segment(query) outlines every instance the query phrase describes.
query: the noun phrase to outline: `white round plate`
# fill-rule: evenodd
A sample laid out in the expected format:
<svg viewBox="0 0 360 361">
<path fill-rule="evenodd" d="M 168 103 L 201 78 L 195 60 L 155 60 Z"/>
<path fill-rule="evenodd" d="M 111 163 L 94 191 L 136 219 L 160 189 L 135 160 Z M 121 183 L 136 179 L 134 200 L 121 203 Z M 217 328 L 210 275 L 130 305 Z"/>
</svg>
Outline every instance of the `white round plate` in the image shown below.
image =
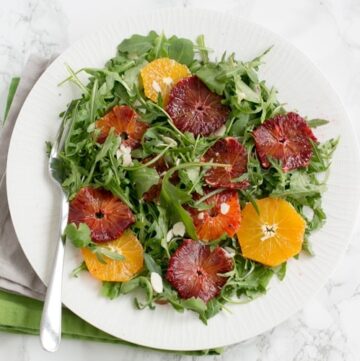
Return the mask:
<svg viewBox="0 0 360 361">
<path fill-rule="evenodd" d="M 207 326 L 198 320 L 197 315 L 190 312 L 178 313 L 169 306 L 159 306 L 154 310 L 136 310 L 131 295 L 110 301 L 99 295 L 100 284 L 85 273 L 78 278 L 70 278 L 69 274 L 81 261 L 79 251 L 67 245 L 64 274 L 63 303 L 75 313 L 90 323 L 115 336 L 134 343 L 161 349 L 182 350 L 196 350 L 224 346 L 242 341 L 272 328 L 303 307 L 307 300 L 317 292 L 332 272 L 343 254 L 350 239 L 356 222 L 360 199 L 360 165 L 358 149 L 351 124 L 338 97 L 321 74 L 303 54 L 287 42 L 262 27 L 242 19 L 203 10 L 188 10 L 170 9 L 165 11 L 131 16 L 121 16 L 118 23 L 108 26 L 95 34 L 77 42 L 56 59 L 38 81 L 24 104 L 16 125 L 10 147 L 7 172 L 7 181 L 9 204 L 16 232 L 27 257 L 40 278 L 46 283 L 50 272 L 57 234 L 59 197 L 47 174 L 47 158 L 45 152 L 45 140 L 53 140 L 60 121 L 58 115 L 65 108 L 67 103 L 78 94 L 71 85 L 57 86 L 68 75 L 63 64 L 68 63 L 74 70 L 84 67 L 100 67 L 115 54 L 117 44 L 134 33 L 144 34 L 151 30 L 193 39 L 199 34 L 205 34 L 206 43 L 219 57 L 225 50 L 229 53 L 234 51 L 239 59 L 248 60 L 258 55 L 270 46 L 274 45 L 261 69 L 261 77 L 278 89 L 281 102 L 287 103 L 287 110 L 295 109 L 311 118 L 323 118 L 331 120 L 329 124 L 314 130 L 320 140 L 341 136 L 340 144 L 335 154 L 328 184 L 328 190 L 324 197 L 324 205 L 328 220 L 323 229 L 310 238 L 317 256 L 311 258 L 302 255 L 299 260 L 290 260 L 286 279 L 282 282 L 273 280 L 267 294 L 247 304 L 229 306 L 231 313 L 224 311 L 209 321 Z"/>
</svg>

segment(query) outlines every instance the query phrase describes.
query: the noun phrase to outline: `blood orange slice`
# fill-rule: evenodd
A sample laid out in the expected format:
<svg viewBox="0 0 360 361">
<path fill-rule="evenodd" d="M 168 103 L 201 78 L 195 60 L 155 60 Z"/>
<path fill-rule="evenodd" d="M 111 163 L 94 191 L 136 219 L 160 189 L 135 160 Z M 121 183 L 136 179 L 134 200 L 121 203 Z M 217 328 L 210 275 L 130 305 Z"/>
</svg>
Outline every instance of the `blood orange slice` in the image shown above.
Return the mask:
<svg viewBox="0 0 360 361">
<path fill-rule="evenodd" d="M 243 189 L 249 186 L 249 182 L 246 180 L 237 181 L 236 178 L 238 178 L 247 171 L 247 156 L 245 148 L 239 143 L 237 139 L 232 137 L 227 137 L 216 142 L 205 154 L 203 158 L 203 162 L 211 162 L 225 164 L 229 164 L 229 167 L 214 167 L 208 170 L 205 176 L 205 182 L 209 185 L 213 187 L 236 189 Z"/>
<path fill-rule="evenodd" d="M 121 106 L 116 106 L 109 112 L 104 116 L 100 119 L 96 121 L 96 127 L 101 130 L 101 132 L 97 140 L 99 143 L 103 143 L 107 137 L 111 129 L 114 128 L 115 132 L 119 135 L 124 137 L 123 144 L 131 148 L 134 148 L 140 144 L 143 135 L 147 129 L 148 125 L 137 118 L 139 118 L 136 112 L 132 108 L 128 106 L 123 105 Z"/>
<path fill-rule="evenodd" d="M 211 241 L 217 239 L 226 233 L 229 237 L 233 237 L 239 228 L 241 220 L 241 213 L 237 191 L 227 190 L 210 197 L 205 202 L 208 204 L 214 206 L 212 208 L 204 211 L 199 211 L 194 208 L 190 208 L 189 211 L 192 216 L 198 238 L 204 241 Z"/>
<path fill-rule="evenodd" d="M 198 241 L 194 241 L 190 239 L 186 239 L 175 252 L 170 259 L 169 266 L 167 272 L 166 277 L 169 282 L 178 292 L 181 298 L 187 299 L 192 297 L 199 298 L 206 302 L 215 297 L 219 294 L 223 286 L 228 279 L 220 274 L 230 272 L 233 268 L 233 262 L 226 251 L 220 247 L 211 250 L 210 246 L 205 245 Z"/>
<path fill-rule="evenodd" d="M 259 212 L 258 214 L 251 202 L 246 205 L 242 212 L 243 218 L 239 229 L 237 235 L 241 248 L 243 256 L 269 266 L 277 266 L 296 255 L 301 251 L 306 223 L 290 203 L 282 199 L 272 198 L 265 198 L 256 201 Z"/>
<path fill-rule="evenodd" d="M 208 135 L 214 132 L 225 123 L 229 113 L 229 108 L 225 106 L 221 103 L 222 99 L 219 95 L 212 93 L 198 77 L 192 76 L 179 81 L 173 88 L 170 93 L 169 102 L 166 108 L 176 127 L 183 132 L 187 131 L 197 135 Z"/>
<path fill-rule="evenodd" d="M 83 187 L 76 195 L 74 199 L 70 202 L 68 222 L 77 224 L 86 223 L 89 227 L 91 231 L 91 237 L 93 241 L 99 243 L 111 241 L 121 236 L 125 229 L 135 222 L 135 218 L 128 206 L 110 192 L 100 188 Z"/>
<path fill-rule="evenodd" d="M 284 115 L 280 115 L 268 120 L 253 131 L 257 153 L 263 167 L 266 168 L 270 167 L 269 157 L 276 159 L 281 161 L 282 167 L 285 172 L 301 167 L 305 167 L 309 165 L 312 155 L 312 146 L 311 141 L 318 141 L 304 119 L 300 115 L 291 112 Z"/>
</svg>

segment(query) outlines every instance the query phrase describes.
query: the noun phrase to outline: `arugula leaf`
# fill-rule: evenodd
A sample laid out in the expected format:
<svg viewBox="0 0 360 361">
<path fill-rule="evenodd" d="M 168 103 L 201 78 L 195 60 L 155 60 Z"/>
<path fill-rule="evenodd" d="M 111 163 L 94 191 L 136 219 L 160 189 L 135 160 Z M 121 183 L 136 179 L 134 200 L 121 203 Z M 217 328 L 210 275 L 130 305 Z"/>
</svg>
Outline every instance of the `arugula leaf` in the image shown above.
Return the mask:
<svg viewBox="0 0 360 361">
<path fill-rule="evenodd" d="M 154 46 L 149 55 L 148 60 L 153 60 L 162 57 L 167 57 L 168 53 L 167 54 L 166 44 L 167 40 L 164 34 L 162 32 L 154 41 Z"/>
<path fill-rule="evenodd" d="M 144 301 L 140 301 L 138 297 L 134 299 L 135 305 L 138 309 L 143 309 L 147 307 L 153 308 L 153 298 L 154 294 L 153 293 L 153 289 L 150 282 L 148 278 L 141 276 L 137 279 L 139 279 L 139 285 L 145 292 L 145 299 Z"/>
<path fill-rule="evenodd" d="M 196 231 L 191 217 L 189 213 L 183 208 L 181 204 L 189 201 L 191 198 L 189 195 L 173 185 L 172 185 L 168 179 L 164 179 L 162 183 L 162 187 L 160 195 L 160 202 L 161 206 L 165 209 L 169 217 L 172 221 L 174 223 L 181 221 L 184 223 L 187 234 L 193 239 L 197 239 Z"/>
<path fill-rule="evenodd" d="M 80 275 L 78 274 L 84 271 L 87 271 L 88 269 L 85 262 L 83 261 L 82 263 L 71 272 L 70 276 L 73 277 L 77 278 Z"/>
<path fill-rule="evenodd" d="M 301 199 L 305 197 L 311 197 L 316 196 L 322 193 L 326 190 L 326 186 L 323 184 L 316 184 L 311 176 L 306 173 L 298 171 L 292 174 L 290 178 L 288 183 L 289 187 L 288 189 L 280 190 L 274 190 L 270 195 L 284 198 L 285 197 L 289 197 L 293 199 Z"/>
<path fill-rule="evenodd" d="M 200 314 L 206 311 L 207 309 L 207 307 L 203 300 L 200 300 L 202 299 L 191 297 L 193 298 L 185 299 L 187 300 L 182 300 L 182 306 L 187 309 L 194 311 Z"/>
<path fill-rule="evenodd" d="M 67 225 L 67 226 L 64 233 L 68 237 L 75 247 L 82 248 L 88 246 L 91 242 L 91 233 L 90 229 L 87 224 L 83 223 L 79 223 L 78 227 L 73 223 L 71 223 Z"/>
<path fill-rule="evenodd" d="M 202 34 L 197 37 L 196 42 L 198 46 L 198 47 L 202 62 L 205 64 L 209 62 L 208 50 L 205 45 L 204 35 Z"/>
<path fill-rule="evenodd" d="M 220 75 L 222 71 L 217 64 L 209 63 L 200 68 L 196 73 L 196 76 L 202 80 L 207 86 L 210 90 L 220 95 L 222 95 L 224 91 L 226 83 L 223 81 L 218 80 L 218 76 Z"/>
<path fill-rule="evenodd" d="M 312 204 L 314 214 L 312 219 L 308 224 L 308 232 L 312 232 L 321 228 L 324 224 L 326 220 L 326 215 L 324 211 L 321 206 L 321 200 L 318 198 L 313 200 L 310 204 L 311 205 Z M 310 254 L 312 253 L 310 245 L 309 244 L 308 250 Z"/>
<path fill-rule="evenodd" d="M 306 238 L 305 238 L 303 243 L 302 245 L 302 249 L 306 254 L 310 256 L 314 256 L 314 252 L 308 239 Z"/>
<path fill-rule="evenodd" d="M 142 197 L 144 193 L 145 193 L 154 185 L 158 184 L 160 179 L 159 175 L 155 168 L 145 167 L 142 168 L 133 170 L 134 171 L 129 171 L 129 177 L 130 179 L 133 183 L 135 187 L 138 197 Z"/>
<path fill-rule="evenodd" d="M 222 310 L 223 306 L 223 304 L 216 298 L 212 298 L 207 304 L 206 310 L 205 310 L 201 313 L 200 318 L 205 324 L 207 324 L 207 320 L 213 317 Z"/>
<path fill-rule="evenodd" d="M 286 273 L 287 265 L 286 261 L 279 266 L 272 269 L 280 281 L 282 281 L 285 277 Z"/>
<path fill-rule="evenodd" d="M 113 155 L 119 147 L 121 140 L 120 138 L 116 136 L 112 129 L 106 139 L 104 143 L 99 147 L 99 151 L 96 155 L 91 168 L 88 174 L 86 183 L 90 183 L 91 181 L 96 167 L 98 163 L 102 161 L 103 159 L 111 154 Z"/>
<path fill-rule="evenodd" d="M 155 237 L 160 243 L 161 247 L 165 250 L 167 258 L 170 258 L 170 256 L 167 239 L 168 225 L 168 219 L 166 214 L 166 210 L 160 206 L 156 206 L 158 213 L 155 217 L 149 228 L 149 232 L 155 232 Z"/>
<path fill-rule="evenodd" d="M 250 61 L 246 64 L 249 68 L 254 68 L 252 69 L 258 70 L 258 69 L 261 64 L 263 64 L 263 58 L 270 52 L 274 45 L 273 45 L 268 48 L 262 53 L 258 56 L 254 58 L 254 59 Z"/>
<path fill-rule="evenodd" d="M 121 254 L 115 250 L 113 250 L 108 247 L 104 246 L 100 246 L 93 244 L 89 246 L 88 246 L 91 250 L 97 257 L 101 263 L 106 263 L 105 257 L 118 261 L 124 261 L 125 257 Z"/>
<path fill-rule="evenodd" d="M 193 44 L 190 40 L 173 36 L 173 37 L 169 39 L 169 47 L 168 51 L 169 57 L 177 61 L 182 64 L 189 65 L 190 65 L 194 58 L 194 53 Z"/>
<path fill-rule="evenodd" d="M 120 43 L 118 47 L 118 51 L 120 52 L 137 55 L 139 56 L 147 52 L 153 47 L 154 43 L 155 40 L 158 35 L 153 31 L 151 31 L 147 36 L 139 35 L 133 35 L 129 38 L 124 40 Z"/>
<path fill-rule="evenodd" d="M 110 282 L 104 281 L 102 284 L 101 290 L 100 291 L 101 295 L 107 298 L 112 299 L 113 299 L 119 296 L 120 295 L 120 291 L 122 284 L 120 283 L 114 282 Z"/>
<path fill-rule="evenodd" d="M 235 76 L 235 91 L 239 101 L 240 102 L 244 99 L 254 103 L 260 103 L 260 95 L 250 88 L 246 83 L 241 80 L 239 76 Z"/>
<path fill-rule="evenodd" d="M 130 68 L 124 72 L 123 78 L 125 82 L 131 90 L 134 87 L 140 87 L 139 77 L 140 71 L 143 67 L 147 65 L 148 63 L 146 60 L 142 59 L 136 63 L 136 65 Z"/>
<path fill-rule="evenodd" d="M 140 287 L 140 281 L 139 277 L 138 277 L 129 281 L 122 283 L 119 291 L 120 291 L 121 294 L 127 294 L 133 291 L 139 287 Z"/>
<path fill-rule="evenodd" d="M 194 168 L 189 168 L 180 170 L 178 173 L 180 177 L 182 183 L 186 186 L 186 190 L 190 193 L 194 191 L 196 191 L 199 195 L 203 195 L 202 183 L 201 181 L 203 176 L 206 171 L 201 172 L 199 167 L 192 167 Z"/>
<path fill-rule="evenodd" d="M 234 120 L 231 127 L 229 131 L 229 135 L 235 136 L 239 136 L 243 135 L 250 118 L 249 114 L 239 114 Z"/>
<path fill-rule="evenodd" d="M 308 120 L 307 122 L 309 126 L 309 127 L 314 128 L 316 128 L 320 126 L 325 125 L 329 123 L 329 121 L 324 119 L 315 118 L 315 119 Z"/>
<path fill-rule="evenodd" d="M 123 294 L 127 294 L 134 291 L 135 290 L 141 286 L 139 277 L 137 277 L 129 281 L 121 283 L 122 282 L 111 282 L 105 281 L 102 283 L 102 287 L 100 293 L 105 297 L 110 299 L 114 299 L 118 297 Z"/>
<path fill-rule="evenodd" d="M 335 139 L 330 139 L 320 144 L 313 142 L 313 156 L 310 163 L 308 170 L 312 173 L 318 173 L 327 171 L 331 163 L 331 159 L 334 152 L 340 140 L 339 138 Z"/>
<path fill-rule="evenodd" d="M 153 272 L 157 273 L 161 275 L 162 273 L 161 268 L 154 260 L 150 254 L 145 253 L 144 255 L 144 259 L 146 266 L 150 273 Z"/>
</svg>

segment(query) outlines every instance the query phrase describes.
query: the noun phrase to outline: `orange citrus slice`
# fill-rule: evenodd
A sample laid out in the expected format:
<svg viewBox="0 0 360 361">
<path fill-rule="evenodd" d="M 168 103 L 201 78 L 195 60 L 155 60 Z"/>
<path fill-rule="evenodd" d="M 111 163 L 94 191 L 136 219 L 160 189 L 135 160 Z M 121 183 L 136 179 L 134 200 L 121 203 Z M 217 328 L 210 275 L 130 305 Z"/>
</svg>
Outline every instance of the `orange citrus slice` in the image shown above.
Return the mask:
<svg viewBox="0 0 360 361">
<path fill-rule="evenodd" d="M 241 248 L 244 257 L 269 266 L 277 266 L 300 252 L 303 240 L 306 223 L 304 219 L 299 215 L 291 204 L 283 199 L 271 198 L 266 198 L 255 201 L 259 210 L 259 215 L 252 204 L 248 203 L 242 211 L 242 221 L 239 229 L 237 235 Z"/>
<path fill-rule="evenodd" d="M 82 254 L 87 267 L 91 275 L 97 279 L 104 281 L 125 282 L 130 280 L 137 273 L 142 269 L 144 259 L 142 246 L 132 231 L 126 230 L 121 237 L 113 241 L 108 242 L 101 245 L 124 256 L 124 260 L 115 260 L 104 256 L 105 263 L 100 262 L 94 253 L 89 248 L 82 248 Z"/>
<path fill-rule="evenodd" d="M 212 206 L 210 209 L 202 211 L 192 208 L 188 210 L 192 217 L 198 238 L 205 242 L 215 240 L 226 233 L 229 237 L 233 237 L 239 228 L 241 221 L 241 211 L 237 192 L 233 190 L 225 190 L 220 193 L 214 195 L 207 199 L 205 203 Z"/>
<path fill-rule="evenodd" d="M 160 92 L 165 105 L 167 104 L 170 92 L 173 86 L 180 80 L 191 75 L 189 69 L 184 65 L 179 63 L 172 59 L 166 58 L 159 58 L 146 65 L 140 72 L 144 88 L 145 96 L 155 102 L 158 100 L 158 96 Z"/>
</svg>

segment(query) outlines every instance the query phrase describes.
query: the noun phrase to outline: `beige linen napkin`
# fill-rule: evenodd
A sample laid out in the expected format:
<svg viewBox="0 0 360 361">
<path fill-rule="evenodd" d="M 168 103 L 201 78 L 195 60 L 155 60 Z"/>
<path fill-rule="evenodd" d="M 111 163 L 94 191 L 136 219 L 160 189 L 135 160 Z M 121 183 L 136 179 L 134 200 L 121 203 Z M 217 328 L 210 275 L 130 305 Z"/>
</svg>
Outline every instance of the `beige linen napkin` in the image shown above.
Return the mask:
<svg viewBox="0 0 360 361">
<path fill-rule="evenodd" d="M 28 94 L 37 80 L 51 62 L 51 60 L 42 58 L 37 56 L 31 56 L 25 67 L 17 90 L 12 103 L 4 128 L 0 130 L 0 288 L 38 299 L 42 299 L 45 292 L 45 287 L 36 274 L 25 256 L 17 238 L 10 215 L 8 204 L 6 189 L 6 167 L 8 150 L 11 136 L 20 110 Z"/>
</svg>

